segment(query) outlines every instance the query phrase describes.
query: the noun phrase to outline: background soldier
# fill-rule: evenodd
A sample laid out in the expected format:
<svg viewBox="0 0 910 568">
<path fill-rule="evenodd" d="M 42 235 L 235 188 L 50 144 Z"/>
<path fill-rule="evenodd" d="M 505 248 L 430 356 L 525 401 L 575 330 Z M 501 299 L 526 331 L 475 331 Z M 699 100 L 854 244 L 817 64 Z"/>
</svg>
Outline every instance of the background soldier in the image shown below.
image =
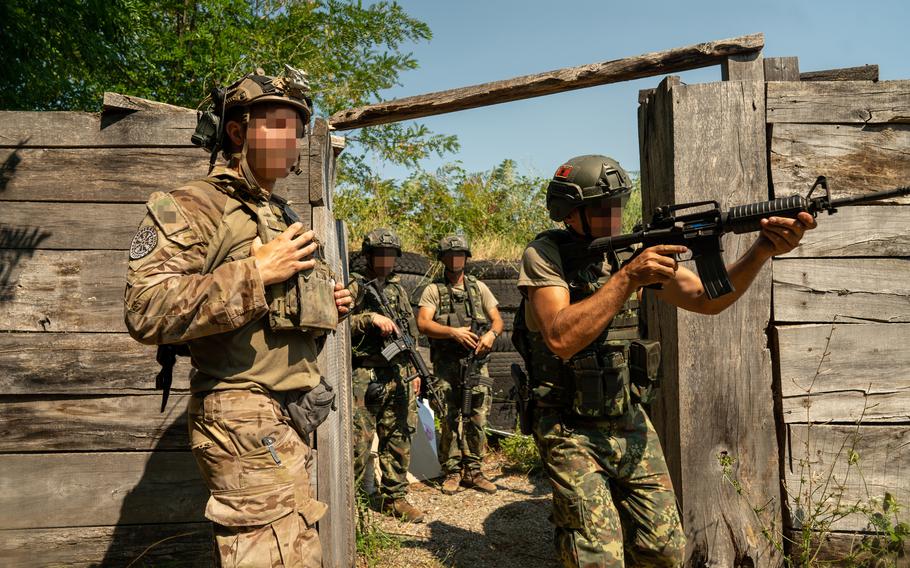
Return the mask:
<svg viewBox="0 0 910 568">
<path fill-rule="evenodd" d="M 429 337 L 434 376 L 438 378 L 437 388 L 446 405 L 446 409 L 435 409 L 438 414 L 444 412 L 438 446 L 439 460 L 445 477 L 442 484 L 442 492 L 449 494 L 455 493 L 460 483 L 488 493 L 496 492 L 496 487 L 481 473 L 481 464 L 486 451 L 485 425 L 491 404 L 490 384 L 479 384 L 473 388 L 470 420 L 461 421 L 462 401 L 461 360 L 473 353 L 482 357 L 491 351 L 494 341 L 503 330 L 503 322 L 497 307 L 498 303 L 487 286 L 473 276 L 464 274 L 466 260 L 472 254 L 464 236 L 450 235 L 439 241 L 438 257 L 446 268 L 443 277 L 425 288 L 420 299 L 417 324 L 420 331 Z M 489 375 L 485 364 L 479 371 L 485 378 Z"/>
<path fill-rule="evenodd" d="M 213 93 L 211 110 L 202 114 L 193 139 L 215 155 L 220 149 L 229 163 L 210 172 L 211 176 L 168 193 L 154 193 L 147 204 L 148 212 L 132 244 L 125 296 L 125 321 L 132 337 L 146 344 L 187 344 L 193 363 L 188 419 L 192 450 L 211 495 L 204 514 L 214 523 L 216 561 L 222 566 L 321 566 L 321 551 L 315 525 L 327 507 L 311 496 L 307 469 L 311 457 L 308 437 L 320 420 L 295 420 L 292 427 L 284 412 L 319 406 L 326 415 L 333 396 L 321 380 L 316 358 L 326 332 L 334 328 L 351 304 L 350 293 L 334 282 L 324 262 L 318 258 L 314 231 L 306 231 L 283 199 L 271 194 L 276 181 L 296 169 L 298 137 L 303 136 L 312 112 L 304 74 L 287 66 L 284 77 L 266 77 L 261 70 Z"/>
<path fill-rule="evenodd" d="M 379 492 L 382 511 L 410 522 L 422 522 L 423 514 L 406 500 L 408 485 L 407 476 L 410 460 L 411 436 L 417 425 L 416 393 L 420 390 L 420 378 L 415 378 L 410 385 L 404 383 L 403 367 L 406 363 L 406 354 L 400 354 L 391 364 L 381 354 L 386 342 L 384 338 L 400 329 L 397 323 L 384 315 L 379 299 L 364 288 L 364 283 L 374 279 L 397 319 L 408 322 L 407 328 L 399 331 L 417 336 L 408 294 L 394 271 L 396 259 L 401 255 L 400 239 L 390 229 L 375 229 L 364 238 L 361 250 L 367 262 L 367 274 L 354 273 L 350 288 L 356 300 L 352 322 L 352 373 L 354 401 L 355 481 L 358 486 L 362 483 L 375 430 L 379 440 L 378 453 L 382 477 Z"/>
<path fill-rule="evenodd" d="M 553 521 L 556 526 L 556 545 L 564 566 L 676 566 L 684 561 L 685 539 L 664 457 L 657 435 L 639 402 L 646 394 L 648 376 L 629 376 L 630 342 L 610 339 L 610 325 L 615 316 L 631 307 L 626 301 L 644 286 L 660 283 L 663 289 L 653 292 L 656 297 L 684 309 L 705 314 L 718 314 L 742 295 L 768 258 L 795 249 L 805 230 L 816 227 L 811 215 L 801 213 L 798 220 L 775 218 L 762 221 L 763 231 L 748 252 L 727 268 L 736 292 L 709 301 L 696 274 L 680 266 L 672 255 L 686 252 L 685 246 L 654 246 L 635 255 L 613 255 L 601 263 L 572 266 L 560 256 L 560 246 L 585 247 L 593 238 L 620 234 L 622 205 L 632 188 L 628 174 L 611 158 L 590 155 L 573 158 L 559 168 L 547 189 L 547 207 L 553 221 L 565 221 L 568 229 L 547 231 L 531 242 L 524 252 L 518 285 L 526 298 L 516 317 L 515 343 L 525 359 L 536 406 L 532 413 L 533 433 L 553 489 Z"/>
</svg>

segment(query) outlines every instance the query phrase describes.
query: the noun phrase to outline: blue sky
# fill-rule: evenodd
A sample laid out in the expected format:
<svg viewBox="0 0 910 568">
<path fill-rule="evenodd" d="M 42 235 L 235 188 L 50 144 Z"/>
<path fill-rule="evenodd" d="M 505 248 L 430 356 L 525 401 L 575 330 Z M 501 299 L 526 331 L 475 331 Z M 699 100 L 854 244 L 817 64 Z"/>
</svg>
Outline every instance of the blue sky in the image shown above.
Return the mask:
<svg viewBox="0 0 910 568">
<path fill-rule="evenodd" d="M 478 1 L 400 0 L 406 11 L 431 26 L 433 40 L 405 46 L 418 60 L 420 67 L 401 76 L 402 86 L 381 93 L 385 100 L 635 55 L 758 32 L 765 33 L 764 57 L 798 56 L 801 71 L 879 64 L 881 80 L 910 79 L 910 47 L 907 43 L 910 1 L 886 1 L 740 2 L 651 0 L 647 2 L 577 1 Z M 446 162 L 460 160 L 469 171 L 486 171 L 505 158 L 514 158 L 525 172 L 548 177 L 569 156 L 599 152 L 616 158 L 629 170 L 638 170 L 637 91 L 656 86 L 662 77 L 655 77 L 419 119 L 435 132 L 458 135 L 461 146 L 459 153 L 426 160 L 421 166 L 431 170 Z M 680 73 L 685 84 L 720 81 L 720 66 Z M 384 177 L 404 178 L 409 172 L 406 168 L 373 162 Z"/>
</svg>

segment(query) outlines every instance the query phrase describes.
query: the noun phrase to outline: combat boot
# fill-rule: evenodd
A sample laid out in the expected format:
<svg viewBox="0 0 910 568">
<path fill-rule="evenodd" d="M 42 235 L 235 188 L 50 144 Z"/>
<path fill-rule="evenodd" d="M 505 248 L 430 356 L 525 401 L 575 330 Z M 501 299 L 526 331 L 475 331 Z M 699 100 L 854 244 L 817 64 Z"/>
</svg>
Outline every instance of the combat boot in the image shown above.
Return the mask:
<svg viewBox="0 0 910 568">
<path fill-rule="evenodd" d="M 472 487 L 480 491 L 490 494 L 497 492 L 497 487 L 491 482 L 478 470 L 469 470 L 464 473 L 462 480 L 462 484 L 466 487 Z"/>
<path fill-rule="evenodd" d="M 386 500 L 383 505 L 382 512 L 400 519 L 407 522 L 416 523 L 422 522 L 424 518 L 424 514 L 411 504 L 404 498 L 399 498 L 392 500 Z"/>
<path fill-rule="evenodd" d="M 449 495 L 455 494 L 458 490 L 462 477 L 461 472 L 455 472 L 447 475 L 444 479 L 441 485 L 441 489 L 442 493 Z"/>
</svg>

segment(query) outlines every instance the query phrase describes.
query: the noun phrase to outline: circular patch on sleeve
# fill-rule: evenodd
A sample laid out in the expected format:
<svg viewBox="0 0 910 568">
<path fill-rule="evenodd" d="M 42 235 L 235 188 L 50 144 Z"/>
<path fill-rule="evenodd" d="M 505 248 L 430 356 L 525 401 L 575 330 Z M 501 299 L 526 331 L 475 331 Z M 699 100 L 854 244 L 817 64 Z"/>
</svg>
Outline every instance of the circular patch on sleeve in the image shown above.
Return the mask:
<svg viewBox="0 0 910 568">
<path fill-rule="evenodd" d="M 135 260 L 140 259 L 146 256 L 156 248 L 158 241 L 157 231 L 152 226 L 145 226 L 140 229 L 131 241 L 130 250 L 130 259 Z"/>
</svg>

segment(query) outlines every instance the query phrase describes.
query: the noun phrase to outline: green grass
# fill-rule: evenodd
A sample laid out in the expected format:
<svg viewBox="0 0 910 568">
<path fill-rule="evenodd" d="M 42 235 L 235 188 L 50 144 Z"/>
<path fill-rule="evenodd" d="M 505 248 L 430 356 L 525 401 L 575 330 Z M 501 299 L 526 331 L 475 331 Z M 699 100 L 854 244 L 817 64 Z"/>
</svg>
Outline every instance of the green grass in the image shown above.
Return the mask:
<svg viewBox="0 0 910 568">
<path fill-rule="evenodd" d="M 499 446 L 508 468 L 528 474 L 542 469 L 542 464 L 537 447 L 532 437 L 519 434 L 515 434 L 504 438 L 499 442 Z"/>
</svg>

